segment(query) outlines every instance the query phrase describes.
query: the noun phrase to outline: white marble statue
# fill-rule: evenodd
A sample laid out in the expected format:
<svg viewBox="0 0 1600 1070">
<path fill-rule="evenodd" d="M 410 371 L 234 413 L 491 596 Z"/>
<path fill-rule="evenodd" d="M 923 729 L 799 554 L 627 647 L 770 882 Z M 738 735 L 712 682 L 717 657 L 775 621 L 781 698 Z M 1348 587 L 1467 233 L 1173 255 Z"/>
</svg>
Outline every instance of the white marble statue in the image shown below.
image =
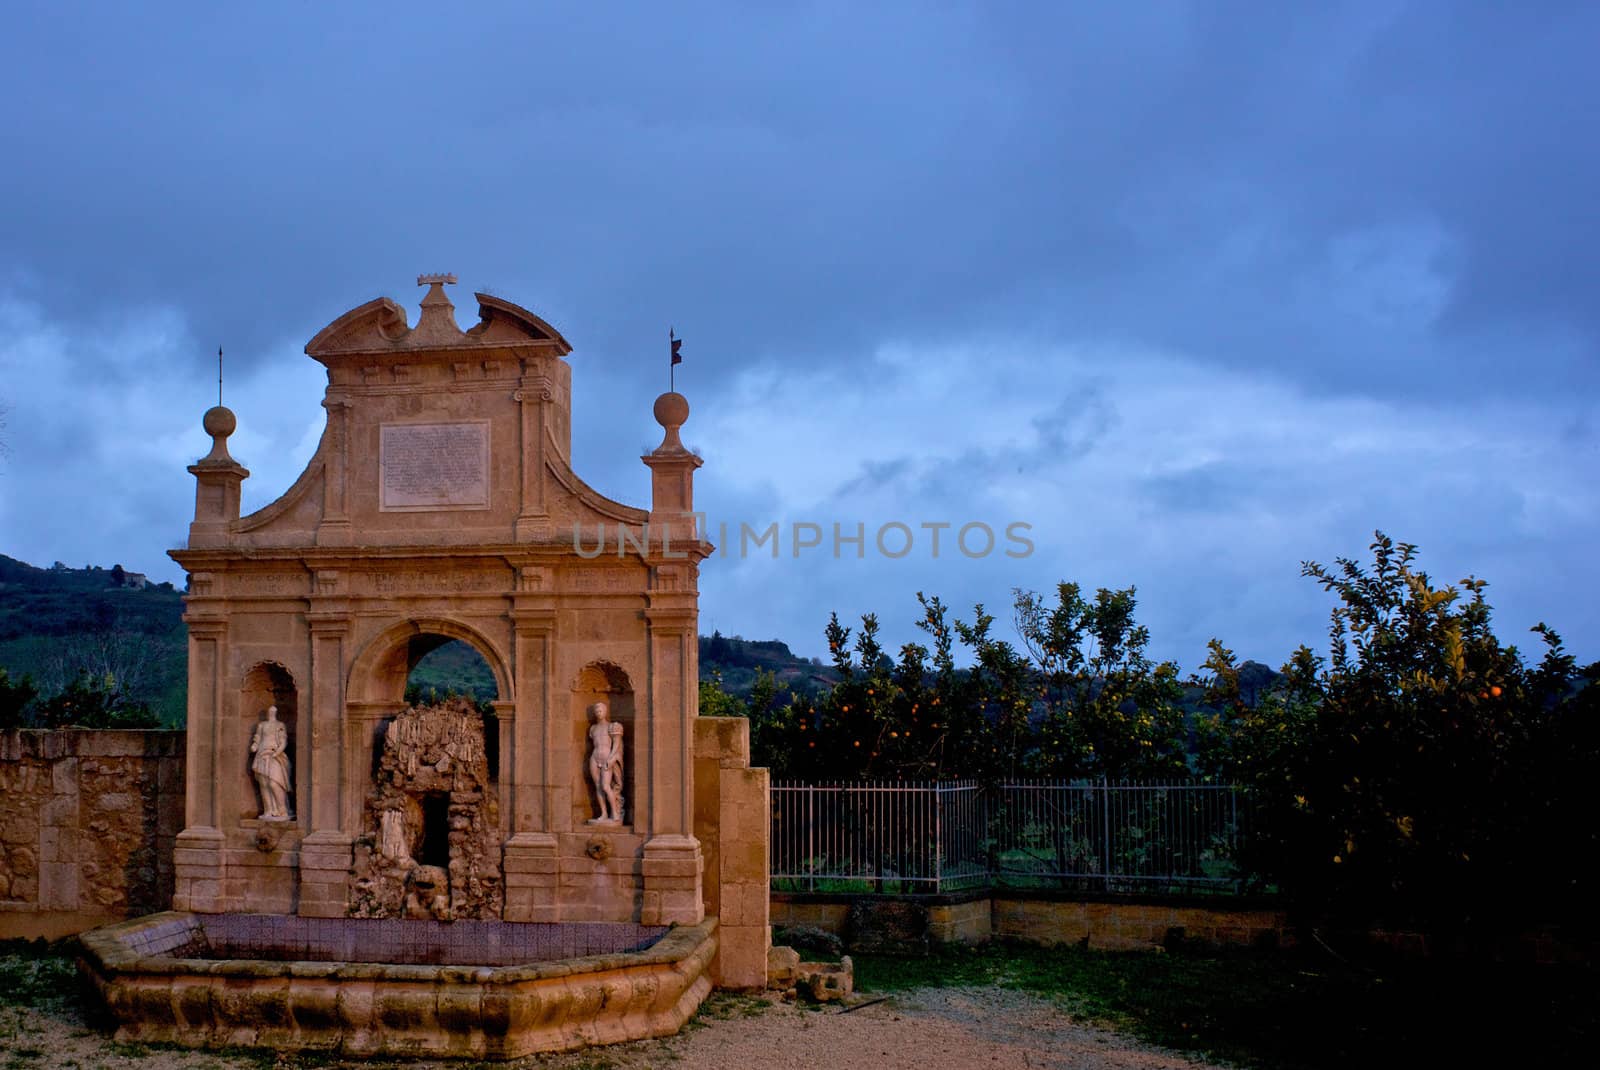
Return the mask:
<svg viewBox="0 0 1600 1070">
<path fill-rule="evenodd" d="M 600 812 L 598 816 L 589 820 L 589 824 L 602 825 L 621 824 L 623 808 L 623 725 L 609 721 L 609 707 L 604 701 L 595 703 L 588 709 L 594 718 L 594 724 L 589 728 L 590 752 L 588 767 L 588 775 L 595 788 Z"/>
<path fill-rule="evenodd" d="M 408 844 L 409 838 L 403 813 L 395 808 L 381 811 L 380 818 L 379 851 L 382 856 L 396 863 L 408 863 L 412 860 Z"/>
<path fill-rule="evenodd" d="M 277 708 L 274 704 L 267 709 L 265 719 L 256 726 L 250 748 L 253 756 L 251 767 L 259 792 L 261 804 L 260 817 L 265 820 L 289 820 L 288 801 L 291 784 L 291 766 L 287 752 L 288 740 L 286 726 L 277 719 Z"/>
</svg>

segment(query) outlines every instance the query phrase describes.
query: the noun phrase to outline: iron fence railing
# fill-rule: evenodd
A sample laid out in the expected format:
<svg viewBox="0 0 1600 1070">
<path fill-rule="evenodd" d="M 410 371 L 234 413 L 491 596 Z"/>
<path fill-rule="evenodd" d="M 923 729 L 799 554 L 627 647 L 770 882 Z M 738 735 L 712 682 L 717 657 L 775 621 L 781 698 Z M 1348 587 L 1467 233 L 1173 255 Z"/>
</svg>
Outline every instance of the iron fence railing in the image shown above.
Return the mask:
<svg viewBox="0 0 1600 1070">
<path fill-rule="evenodd" d="M 992 785 L 957 781 L 893 781 L 777 782 L 772 785 L 771 877 L 775 891 L 937 893 L 991 885 L 1117 892 L 1238 891 L 1242 879 L 1237 857 L 1247 813 L 1240 791 L 1231 784 L 1005 781 Z"/>
</svg>

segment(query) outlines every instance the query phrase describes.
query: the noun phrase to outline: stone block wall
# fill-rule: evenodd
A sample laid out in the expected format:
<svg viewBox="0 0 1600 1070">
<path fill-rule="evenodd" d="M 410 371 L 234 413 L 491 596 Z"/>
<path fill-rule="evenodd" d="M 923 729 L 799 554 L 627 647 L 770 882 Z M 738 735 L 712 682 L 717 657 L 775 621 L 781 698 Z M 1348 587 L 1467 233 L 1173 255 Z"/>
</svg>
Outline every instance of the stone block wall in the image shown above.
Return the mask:
<svg viewBox="0 0 1600 1070">
<path fill-rule="evenodd" d="M 1294 942 L 1283 910 L 1227 905 L 1207 906 L 1157 902 L 1055 900 L 995 895 L 990 930 L 995 937 L 1049 945 L 1074 944 L 1101 950 L 1153 950 L 1164 946 L 1170 934 L 1210 947 L 1286 946 Z"/>
<path fill-rule="evenodd" d="M 1285 911 L 1252 905 L 1221 902 L 1214 904 L 1125 899 L 1087 900 L 1049 894 L 997 890 L 955 895 L 906 897 L 907 902 L 926 914 L 926 938 L 937 943 L 981 944 L 996 938 L 1045 945 L 1078 945 L 1100 950 L 1155 950 L 1164 947 L 1170 936 L 1209 947 L 1291 946 L 1294 939 Z M 772 896 L 771 924 L 781 927 L 806 926 L 852 938 L 852 897 L 777 893 Z"/>
<path fill-rule="evenodd" d="M 719 988 L 764 989 L 770 943 L 769 886 L 770 803 L 768 769 L 749 767 L 749 725 L 746 719 L 698 717 L 695 722 L 695 781 L 694 832 L 704 856 L 703 892 L 706 914 L 719 917 L 718 950 L 711 969 Z"/>
<path fill-rule="evenodd" d="M 0 732 L 0 937 L 60 937 L 117 918 L 156 912 L 170 906 L 173 890 L 173 844 L 184 818 L 184 733 L 180 731 L 98 730 Z"/>
</svg>

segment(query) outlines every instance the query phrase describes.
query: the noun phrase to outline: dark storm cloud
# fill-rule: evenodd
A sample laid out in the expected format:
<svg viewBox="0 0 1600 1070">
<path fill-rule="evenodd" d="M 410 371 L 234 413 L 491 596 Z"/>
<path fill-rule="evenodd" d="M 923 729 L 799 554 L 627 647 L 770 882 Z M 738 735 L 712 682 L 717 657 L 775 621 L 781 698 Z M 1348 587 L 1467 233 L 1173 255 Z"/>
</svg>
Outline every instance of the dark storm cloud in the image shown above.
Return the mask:
<svg viewBox="0 0 1600 1070">
<path fill-rule="evenodd" d="M 1340 298 L 1339 240 L 1368 234 L 1383 270 L 1434 274 L 1448 292 L 1402 342 L 1405 378 L 1423 381 L 1441 358 L 1438 330 L 1475 333 L 1531 320 L 1592 357 L 1600 222 L 1588 207 L 1599 153 L 1585 100 L 1597 86 L 1586 53 L 1600 29 L 1594 8 L 1361 4 L 1311 12 L 1296 5 L 811 6 L 783 13 L 708 9 L 563 12 L 517 4 L 446 20 L 434 5 L 335 8 L 35 8 L 14 13 L 5 59 L 14 103 L 3 122 L 11 156 L 0 245 L 48 308 L 111 314 L 123 302 L 176 301 L 200 336 L 228 336 L 248 350 L 309 329 L 414 270 L 443 266 L 558 308 L 591 346 L 637 348 L 671 312 L 713 334 L 702 361 L 799 353 L 823 362 L 880 339 L 980 330 L 1000 317 L 1052 331 L 1132 335 L 1234 363 L 1262 364 L 1350 388 L 1393 359 L 1394 321 L 1363 322 L 1364 309 L 1329 324 L 1324 297 Z M 1580 373 L 1575 355 L 1534 370 L 1533 385 Z M 1497 354 L 1468 345 L 1473 375 L 1487 374 Z"/>
<path fill-rule="evenodd" d="M 1593 459 L 1600 271 L 1600 141 L 1595 114 L 1600 9 L 1592 5 L 1195 3 L 1114 5 L 846 5 L 613 8 L 507 4 L 454 12 L 432 5 L 42 5 L 9 12 L 0 58 L 8 106 L 0 118 L 0 307 L 18 327 L 0 393 L 13 407 L 8 523 L 40 504 L 66 469 L 89 475 L 135 428 L 181 471 L 220 342 L 240 383 L 241 435 L 256 434 L 255 493 L 269 498 L 292 479 L 320 416 L 295 352 L 323 323 L 382 292 L 413 306 L 416 271 L 457 270 L 459 318 L 472 321 L 470 290 L 487 288 L 540 312 L 574 341 L 575 459 L 592 482 L 625 501 L 643 494 L 637 460 L 669 323 L 689 338 L 682 375 L 709 458 L 704 487 L 734 510 L 773 514 L 894 500 L 929 516 L 967 516 L 1017 480 L 1016 498 L 1070 499 L 1087 464 L 1102 495 L 1143 494 L 1111 511 L 1128 525 L 1012 581 L 1043 588 L 1090 555 L 1139 546 L 1112 582 L 1195 573 L 1196 513 L 1256 516 L 1258 535 L 1232 552 L 1310 556 L 1338 531 L 1340 553 L 1398 516 L 1463 548 L 1594 532 L 1593 499 L 1566 495 L 1529 467 L 1552 456 L 1529 427 L 1572 428 L 1571 461 Z M 1495 461 L 1494 512 L 1429 519 L 1381 481 L 1407 478 L 1383 458 L 1436 465 L 1428 481 L 1452 488 L 1466 456 Z M 161 546 L 183 525 L 150 520 L 184 508 L 179 485 L 123 509 L 119 538 Z M 121 423 L 106 401 L 89 446 L 69 388 L 85 384 L 155 401 L 161 411 Z M 931 371 L 958 400 L 936 425 L 878 411 L 942 400 L 917 387 L 919 351 L 964 353 Z M 717 456 L 730 405 L 755 405 L 769 421 L 736 458 Z M 1310 419 L 1330 438 L 1360 436 L 1325 472 L 1295 421 Z M 839 591 L 899 598 L 912 579 L 869 571 Z M 1406 437 L 1411 423 L 1474 441 L 1458 458 Z M 1548 550 L 1493 558 L 1531 591 Z M 1289 441 L 1310 471 L 1261 470 L 1254 455 Z M 1213 415 L 1279 429 L 1240 445 Z M 837 437 L 774 448 L 789 422 Z M 1278 587 L 1256 587 L 1227 603 L 1267 611 Z M 1194 456 L 1142 454 L 1145 439 L 1183 444 Z M 75 534 L 67 525 L 31 543 L 34 557 Z M 980 389 L 998 361 L 1010 394 Z M 1184 539 L 1146 533 L 1183 524 Z"/>
</svg>

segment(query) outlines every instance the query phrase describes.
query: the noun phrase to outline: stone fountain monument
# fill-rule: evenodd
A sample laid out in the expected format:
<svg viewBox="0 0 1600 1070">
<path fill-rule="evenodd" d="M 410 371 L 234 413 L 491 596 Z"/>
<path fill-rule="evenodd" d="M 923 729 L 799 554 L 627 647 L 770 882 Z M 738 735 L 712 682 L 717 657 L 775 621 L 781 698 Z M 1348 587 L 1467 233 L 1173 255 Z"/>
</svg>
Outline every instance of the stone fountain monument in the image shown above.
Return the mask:
<svg viewBox="0 0 1600 1070">
<path fill-rule="evenodd" d="M 382 940 L 446 947 L 431 960 L 516 970 L 468 999 L 437 977 L 430 1028 L 382 1014 L 332 1027 L 294 1014 L 296 981 L 267 961 L 261 985 L 288 985 L 289 1012 L 277 1032 L 239 1023 L 216 1025 L 206 1043 L 268 1043 L 280 1046 L 507 1055 L 674 1030 L 713 983 L 738 988 L 764 985 L 767 949 L 767 774 L 749 768 L 746 723 L 698 718 L 698 566 L 711 550 L 693 517 L 693 475 L 703 462 L 680 441 L 689 404 L 674 392 L 655 401 L 664 441 L 641 459 L 651 472 L 650 508 L 634 508 L 603 497 L 572 470 L 570 344 L 539 316 L 498 297 L 477 293 L 479 322 L 463 332 L 445 289 L 455 277 L 430 275 L 417 324 L 385 297 L 348 311 L 313 337 L 305 352 L 327 368 L 326 430 L 304 473 L 272 505 L 241 517 L 240 485 L 249 474 L 228 452 L 236 417 L 220 405 L 204 415 L 213 448 L 193 466 L 197 504 L 186 547 L 171 553 L 190 575 L 186 826 L 175 845 L 175 914 L 137 923 L 141 950 L 181 956 L 205 944 L 255 948 L 245 916 L 291 919 L 299 954 L 327 963 L 357 944 L 351 926 L 402 926 Z M 486 1024 L 458 1011 L 546 982 L 506 948 L 531 946 L 516 926 L 546 926 L 549 946 L 596 950 L 567 938 L 577 922 L 585 932 L 615 925 L 617 946 L 642 944 L 674 925 L 679 958 L 658 951 L 625 1027 L 579 1014 L 517 1032 L 514 1009 Z M 498 695 L 489 714 L 463 699 L 414 708 L 403 698 L 409 672 L 423 655 L 452 639 L 472 645 L 492 670 Z M 124 1036 L 185 1041 L 183 1013 L 153 1022 L 122 1014 Z M 85 941 L 127 965 L 127 935 Z M 116 969 L 90 969 L 117 1010 Z M 606 960 L 595 984 L 613 984 L 627 965 Z M 552 974 L 567 993 L 581 989 L 568 963 Z M 334 999 L 340 1014 L 361 1003 L 342 991 L 303 999 Z M 616 993 L 581 1006 L 616 1006 Z"/>
</svg>

